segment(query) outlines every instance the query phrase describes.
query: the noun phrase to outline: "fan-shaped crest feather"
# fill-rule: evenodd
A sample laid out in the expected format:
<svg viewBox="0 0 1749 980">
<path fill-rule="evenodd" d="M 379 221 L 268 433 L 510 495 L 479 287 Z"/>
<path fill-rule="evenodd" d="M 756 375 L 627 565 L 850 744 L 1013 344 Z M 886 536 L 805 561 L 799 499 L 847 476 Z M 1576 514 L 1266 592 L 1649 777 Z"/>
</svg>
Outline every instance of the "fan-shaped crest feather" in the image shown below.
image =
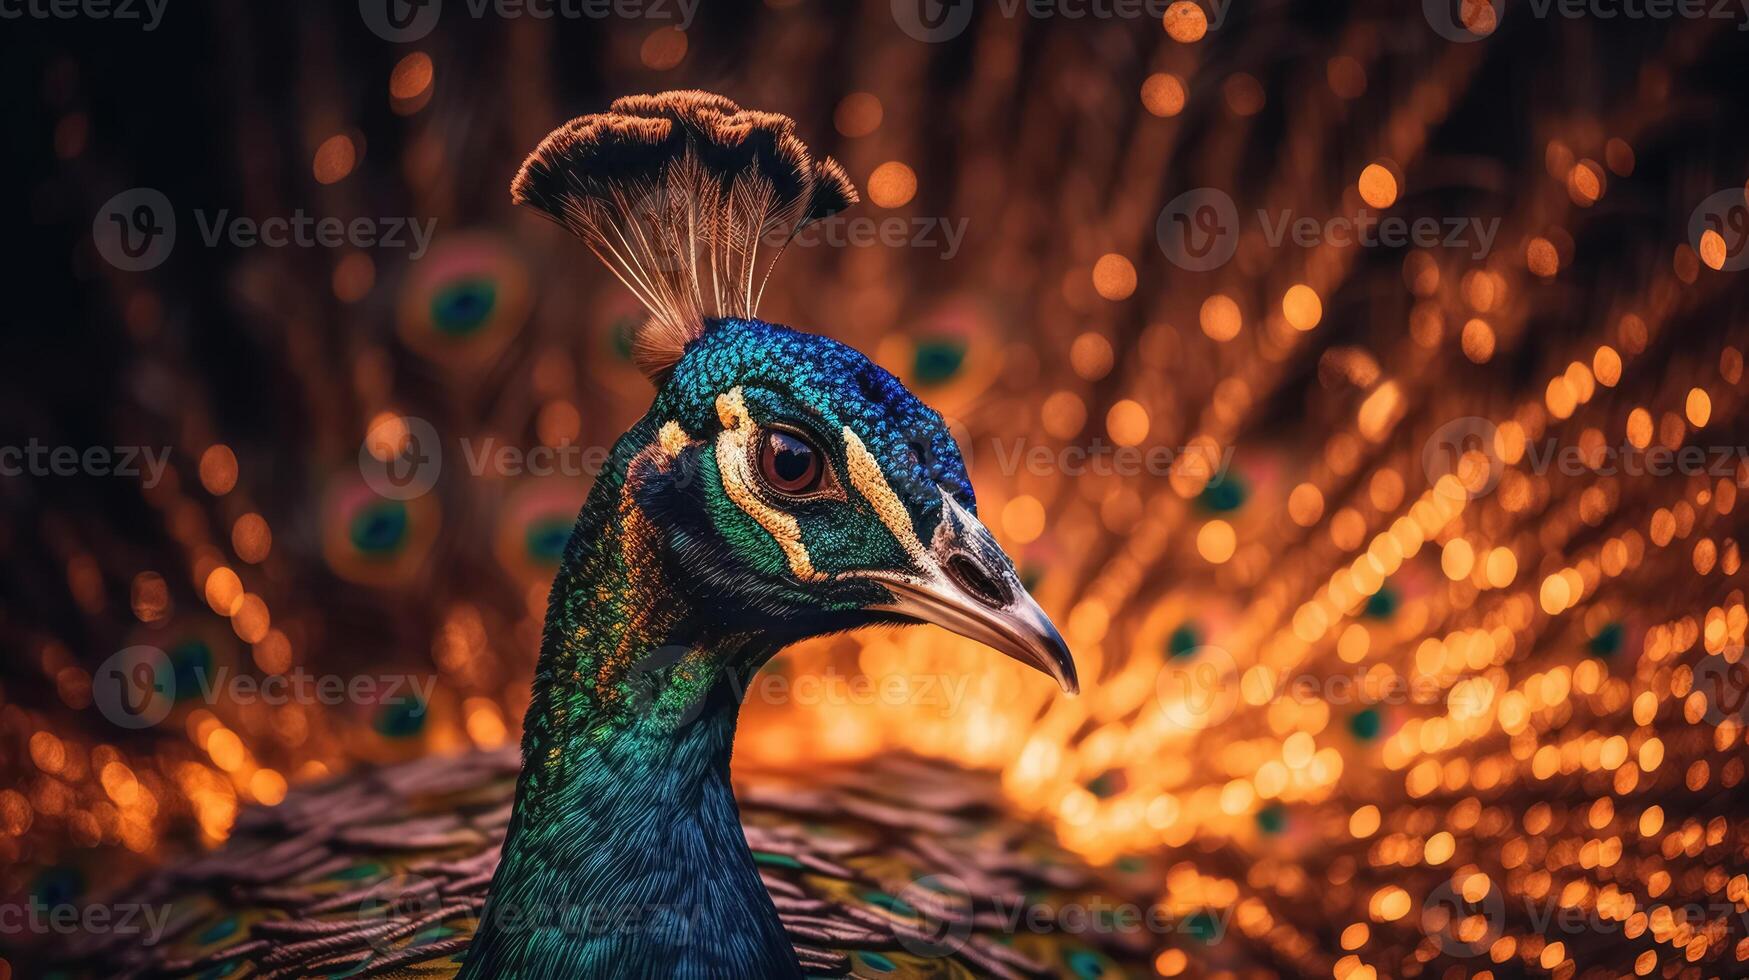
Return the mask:
<svg viewBox="0 0 1749 980">
<path fill-rule="evenodd" d="M 720 95 L 697 90 L 618 98 L 606 113 L 582 116 L 553 131 L 528 157 L 511 185 L 513 201 L 533 207 L 576 233 L 652 313 L 633 338 L 633 360 L 659 385 L 710 318 L 753 317 L 772 264 L 799 228 L 857 202 L 857 193 L 843 169 L 831 157 L 815 161 L 787 115 L 745 110 Z M 761 244 L 771 244 L 769 259 L 760 257 Z"/>
</svg>

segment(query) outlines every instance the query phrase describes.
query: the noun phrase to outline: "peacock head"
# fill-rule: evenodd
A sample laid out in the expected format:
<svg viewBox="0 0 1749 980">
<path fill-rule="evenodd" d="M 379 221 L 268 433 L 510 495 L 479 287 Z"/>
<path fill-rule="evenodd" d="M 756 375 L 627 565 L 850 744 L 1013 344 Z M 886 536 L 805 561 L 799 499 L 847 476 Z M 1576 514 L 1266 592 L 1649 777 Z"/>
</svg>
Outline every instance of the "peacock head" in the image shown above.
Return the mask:
<svg viewBox="0 0 1749 980">
<path fill-rule="evenodd" d="M 922 403 L 899 380 L 847 345 L 758 319 L 753 313 L 772 261 L 799 227 L 855 203 L 855 190 L 835 161 L 812 159 L 786 116 L 748 111 L 707 92 L 676 92 L 618 99 L 607 113 L 582 117 L 553 132 L 529 158 L 513 183 L 513 195 L 577 233 L 652 313 L 633 338 L 633 357 L 658 389 L 649 413 L 621 442 L 621 511 L 674 572 L 664 577 L 681 607 L 704 611 L 715 630 L 759 635 L 781 643 L 877 623 L 929 622 L 981 642 L 1048 674 L 1070 693 L 1079 686 L 1069 650 L 976 513 L 976 500 L 958 447 L 939 414 Z"/>
</svg>

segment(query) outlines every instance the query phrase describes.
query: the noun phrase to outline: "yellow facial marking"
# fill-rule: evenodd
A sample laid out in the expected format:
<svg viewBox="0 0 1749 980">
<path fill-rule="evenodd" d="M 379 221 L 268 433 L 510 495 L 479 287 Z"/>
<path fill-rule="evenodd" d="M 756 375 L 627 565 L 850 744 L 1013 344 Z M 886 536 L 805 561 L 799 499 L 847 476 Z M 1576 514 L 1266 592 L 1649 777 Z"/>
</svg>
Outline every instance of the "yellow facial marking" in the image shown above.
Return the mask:
<svg viewBox="0 0 1749 980">
<path fill-rule="evenodd" d="M 933 559 L 918 539 L 909 512 L 889 484 L 875 459 L 852 429 L 845 427 L 843 431 L 850 482 L 871 504 L 882 522 L 894 536 L 909 556 L 924 569 L 933 566 Z"/>
<path fill-rule="evenodd" d="M 782 550 L 794 575 L 802 581 L 820 580 L 825 577 L 814 569 L 801 536 L 799 525 L 792 516 L 767 504 L 754 489 L 752 440 L 757 431 L 747 411 L 739 387 L 717 396 L 716 407 L 724 428 L 717 441 L 716 458 L 724 489 L 732 501 L 767 532 Z"/>
<path fill-rule="evenodd" d="M 683 429 L 675 421 L 671 420 L 664 423 L 659 432 L 659 442 L 665 454 L 671 458 L 677 457 L 690 441 Z"/>
</svg>

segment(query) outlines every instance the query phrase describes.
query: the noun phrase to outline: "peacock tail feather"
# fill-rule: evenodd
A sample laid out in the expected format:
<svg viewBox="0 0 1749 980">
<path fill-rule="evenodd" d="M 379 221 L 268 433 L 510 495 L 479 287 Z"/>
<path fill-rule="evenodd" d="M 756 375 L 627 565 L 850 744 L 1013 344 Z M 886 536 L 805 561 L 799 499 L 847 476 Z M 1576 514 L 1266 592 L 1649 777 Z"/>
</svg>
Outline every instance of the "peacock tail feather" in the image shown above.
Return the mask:
<svg viewBox="0 0 1749 980">
<path fill-rule="evenodd" d="M 1048 825 L 1077 858 L 1177 916 L 1157 963 L 1190 975 L 1579 975 L 1731 976 L 1745 965 L 1743 762 L 1741 691 L 1745 466 L 1686 479 L 1497 463 L 1487 491 L 1443 500 L 1422 451 L 1452 419 L 1581 450 L 1744 445 L 1744 275 L 1681 225 L 1708 193 L 1743 187 L 1742 133 L 1699 120 L 1742 111 L 1741 34 L 1728 20 L 1539 20 L 1515 3 L 1493 37 L 1455 45 L 1428 29 L 1421 4 L 1242 4 L 1192 36 L 1153 19 L 1068 22 L 1005 16 L 986 3 L 955 44 L 922 44 L 871 3 L 702 4 L 697 30 L 458 17 L 420 43 L 383 43 L 348 4 L 174 5 L 160 33 L 190 57 L 121 33 L 80 50 L 22 24 L 4 32 L 32 217 L 0 400 L 8 442 L 126 443 L 170 450 L 162 481 L 1 479 L 0 875 L 7 893 L 71 902 L 149 867 L 226 949 L 301 908 L 188 877 L 207 852 L 266 870 L 279 801 L 321 835 L 303 788 L 355 767 L 433 756 L 420 781 L 466 771 L 503 807 L 510 766 L 455 753 L 515 742 L 541 637 L 550 538 L 518 479 L 473 478 L 457 440 L 548 447 L 610 443 L 649 398 L 630 343 L 643 309 L 603 273 L 578 274 L 575 242 L 510 213 L 506 165 L 563 117 L 639 85 L 713 84 L 800 116 L 859 177 L 900 159 L 915 167 L 916 196 L 862 212 L 907 222 L 967 217 L 972 230 L 955 260 L 921 248 L 792 248 L 765 302 L 775 319 L 834 328 L 952 416 L 985 510 L 1048 607 L 1065 611 L 1089 690 L 1065 703 L 935 631 L 837 637 L 780 655 L 765 676 L 984 672 L 952 718 L 933 705 L 747 704 L 736 757 L 848 776 L 880 753 L 909 749 L 1000 773 L 1004 806 Z M 1353 217 L 1367 178 L 1396 199 L 1374 216 L 1500 218 L 1498 249 L 1272 247 L 1252 229 L 1220 270 L 1183 269 L 1155 241 L 1163 208 L 1199 186 L 1275 216 Z M 118 729 L 92 699 L 106 667 L 182 694 L 200 662 L 268 676 L 413 671 L 439 680 L 432 702 L 322 708 L 177 699 L 156 726 Z M 189 209 L 230 207 L 258 218 L 290 212 L 435 218 L 435 251 L 199 248 Z M 183 223 L 176 254 L 152 272 L 119 272 L 92 253 L 91 219 L 110 195 L 147 184 L 167 193 Z M 405 413 L 444 433 L 446 478 L 414 502 L 363 492 L 360 440 Z M 1554 948 L 1521 916 L 1486 924 L 1487 950 L 1440 933 L 1423 904 L 1481 881 L 1488 899 L 1626 916 Z M 1113 433 L 1179 454 L 1169 472 L 1062 472 L 1062 460 Z M 1272 675 L 1354 685 L 1344 700 L 1240 697 L 1242 678 Z M 317 140 L 357 149 L 348 173 L 313 172 Z M 451 281 L 428 276 L 445 243 L 473 239 Z M 1283 300 L 1311 286 L 1323 318 L 1288 322 Z M 930 313 L 962 292 L 980 305 L 938 327 Z M 1378 697 L 1412 676 L 1438 682 L 1424 697 Z M 517 317 L 516 262 L 540 288 Z M 1042 470 L 1005 454 L 1012 443 L 1049 454 Z M 202 955 L 194 929 L 179 931 L 177 959 Z M 851 958 L 872 974 L 902 947 Z M 351 805 L 386 796 L 381 769 Z M 749 776 L 743 816 L 767 813 Z M 168 146 L 202 165 L 165 170 Z M 678 63 L 648 56 L 681 39 Z M 384 848 L 340 852 L 347 868 Z"/>
<path fill-rule="evenodd" d="M 1161 870 L 1144 860 L 1110 871 L 1093 870 L 1057 845 L 1046 827 L 1004 815 L 995 779 L 915 757 L 893 756 L 862 767 L 818 774 L 766 769 L 736 778 L 745 834 L 798 958 L 809 976 L 897 980 L 920 978 L 1146 977 L 1162 930 L 1140 920 Z M 84 976 L 201 978 L 384 977 L 417 980 L 454 976 L 478 921 L 511 815 L 520 757 L 510 750 L 413 761 L 298 790 L 277 807 L 246 809 L 225 849 L 159 873 L 130 897 L 169 909 L 163 938 L 150 947 L 125 934 L 91 938 L 61 965 Z M 688 933 L 686 910 L 581 910 L 571 910 L 577 930 L 668 928 L 676 943 L 710 941 Z M 1189 922 L 1176 925 L 1184 942 L 1204 943 Z M 1076 934 L 1063 930 L 1064 915 L 1088 917 Z"/>
</svg>

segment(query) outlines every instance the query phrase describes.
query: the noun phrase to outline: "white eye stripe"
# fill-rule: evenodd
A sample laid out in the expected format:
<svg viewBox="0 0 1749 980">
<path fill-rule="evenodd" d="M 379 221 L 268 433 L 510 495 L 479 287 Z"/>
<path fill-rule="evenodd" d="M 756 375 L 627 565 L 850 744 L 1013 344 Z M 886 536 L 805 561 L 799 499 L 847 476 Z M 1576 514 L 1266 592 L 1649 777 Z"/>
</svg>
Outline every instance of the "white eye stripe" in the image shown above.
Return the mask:
<svg viewBox="0 0 1749 980">
<path fill-rule="evenodd" d="M 851 485 L 874 507 L 878 517 L 910 557 L 923 569 L 935 568 L 935 558 L 920 542 L 907 508 L 892 489 L 878 463 L 855 432 L 847 426 L 842 430 Z"/>
</svg>

